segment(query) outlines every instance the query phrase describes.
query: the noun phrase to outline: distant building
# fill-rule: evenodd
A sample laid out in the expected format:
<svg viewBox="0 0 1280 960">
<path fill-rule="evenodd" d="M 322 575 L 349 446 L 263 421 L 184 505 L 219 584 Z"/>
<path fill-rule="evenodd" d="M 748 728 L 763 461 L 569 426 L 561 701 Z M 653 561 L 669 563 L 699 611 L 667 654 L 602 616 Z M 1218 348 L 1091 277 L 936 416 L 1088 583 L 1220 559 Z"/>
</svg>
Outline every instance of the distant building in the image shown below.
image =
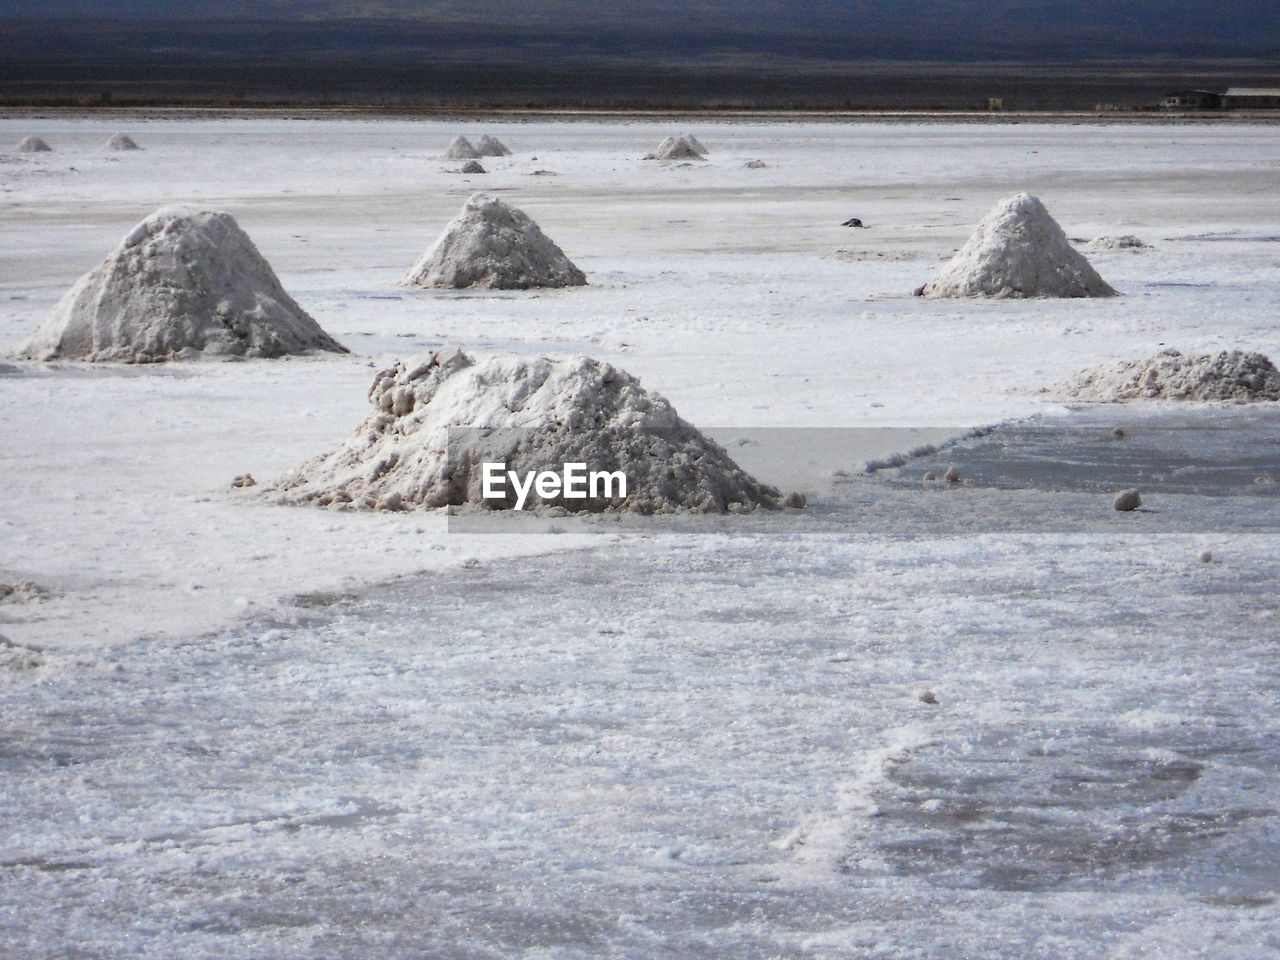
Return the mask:
<svg viewBox="0 0 1280 960">
<path fill-rule="evenodd" d="M 1280 109 L 1280 88 L 1231 87 L 1223 96 L 1223 105 L 1228 109 Z"/>
<path fill-rule="evenodd" d="M 1185 109 L 1194 110 L 1217 109 L 1223 106 L 1223 95 L 1212 91 L 1202 90 L 1181 90 L 1166 95 L 1161 101 L 1161 107 L 1165 109 Z"/>
</svg>

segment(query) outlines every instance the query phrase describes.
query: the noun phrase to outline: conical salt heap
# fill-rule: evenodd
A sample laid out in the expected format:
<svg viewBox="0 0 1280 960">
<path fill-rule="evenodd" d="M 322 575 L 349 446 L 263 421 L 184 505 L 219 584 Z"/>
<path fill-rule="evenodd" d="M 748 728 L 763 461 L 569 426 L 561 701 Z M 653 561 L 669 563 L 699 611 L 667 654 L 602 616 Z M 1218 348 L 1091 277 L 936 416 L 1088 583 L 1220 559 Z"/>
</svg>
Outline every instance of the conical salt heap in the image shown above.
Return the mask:
<svg viewBox="0 0 1280 960">
<path fill-rule="evenodd" d="M 477 192 L 465 203 L 459 215 L 449 223 L 437 241 L 419 260 L 402 280 L 403 285 L 433 288 L 463 288 L 520 289 L 586 285 L 586 277 L 525 213 L 496 199 Z"/>
<path fill-rule="evenodd" d="M 44 140 L 37 136 L 27 136 L 17 145 L 17 151 L 25 153 L 42 152 L 50 152 L 52 148 Z"/>
<path fill-rule="evenodd" d="M 42 360 L 61 358 L 91 361 L 152 362 L 201 356 L 273 357 L 316 350 L 346 352 L 284 291 L 270 266 L 230 215 L 196 208 L 166 207 L 153 214 L 136 227 L 101 265 L 81 278 L 62 299 L 42 326 L 19 349 L 18 356 Z"/>
<path fill-rule="evenodd" d="M 516 506 L 509 482 L 502 500 L 484 499 L 482 463 L 500 463 L 523 477 L 527 471 L 563 471 L 566 463 L 582 463 L 588 471 L 623 471 L 627 497 L 599 495 L 590 500 L 559 497 L 539 499 L 533 490 L 524 508 L 559 506 L 574 512 L 747 512 L 781 505 L 779 490 L 763 485 L 742 470 L 723 449 L 680 418 L 666 399 L 646 391 L 632 375 L 584 355 L 560 360 L 526 356 L 498 356 L 479 363 L 455 348 L 411 357 L 377 374 L 368 395 L 375 410 L 339 449 L 305 463 L 270 487 L 267 495 L 278 502 L 349 508 L 401 509 L 472 504 L 504 509 Z"/>
<path fill-rule="evenodd" d="M 1075 399 L 1106 403 L 1136 400 L 1158 400 L 1252 402 L 1280 400 L 1280 371 L 1265 354 L 1253 352 L 1234 351 L 1200 355 L 1185 355 L 1174 349 L 1166 349 L 1145 360 L 1126 362 L 1084 371 L 1049 392 Z"/>
<path fill-rule="evenodd" d="M 108 138 L 104 146 L 106 150 L 115 151 L 136 151 L 141 149 L 137 143 L 128 135 L 123 133 L 117 133 Z"/>
<path fill-rule="evenodd" d="M 1036 197 L 1024 193 L 1004 198 L 985 216 L 964 246 L 918 294 L 935 298 L 972 297 L 1018 298 L 1023 297 L 1102 297 L 1115 295 L 1116 291 L 1105 282 L 1083 256 L 1073 248 L 1061 228 Z"/>
<path fill-rule="evenodd" d="M 491 157 L 511 156 L 511 151 L 497 138 L 486 134 L 481 137 L 474 147 L 480 156 Z"/>
<path fill-rule="evenodd" d="M 701 156 L 705 157 L 710 153 L 700 141 L 692 134 L 684 134 L 683 136 L 690 146 Z"/>
<path fill-rule="evenodd" d="M 705 148 L 700 149 L 701 145 L 696 143 L 687 135 L 681 135 L 677 137 L 666 137 L 652 154 L 647 155 L 645 159 L 651 159 L 667 161 L 680 160 L 705 160 Z"/>
<path fill-rule="evenodd" d="M 446 159 L 462 160 L 479 158 L 480 154 L 475 146 L 464 136 L 459 135 L 453 139 L 442 155 Z"/>
</svg>

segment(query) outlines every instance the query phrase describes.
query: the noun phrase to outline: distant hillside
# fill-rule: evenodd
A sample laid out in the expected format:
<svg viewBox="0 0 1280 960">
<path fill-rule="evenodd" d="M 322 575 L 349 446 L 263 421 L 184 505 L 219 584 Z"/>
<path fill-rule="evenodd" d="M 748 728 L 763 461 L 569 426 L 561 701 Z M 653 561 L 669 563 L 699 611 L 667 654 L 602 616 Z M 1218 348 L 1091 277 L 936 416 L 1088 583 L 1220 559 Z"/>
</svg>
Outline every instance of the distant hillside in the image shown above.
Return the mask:
<svg viewBox="0 0 1280 960">
<path fill-rule="evenodd" d="M 106 39 L 121 46 L 156 43 L 152 26 L 179 27 L 175 40 L 182 49 L 230 52 L 259 49 L 273 37 L 293 49 L 322 44 L 394 57 L 420 48 L 444 52 L 491 47 L 519 50 L 526 57 L 558 51 L 585 56 L 614 56 L 673 51 L 723 57 L 749 51 L 802 58 L 1069 59 L 1119 56 L 1254 57 L 1280 54 L 1280 5 L 1270 0 L 1224 4 L 1207 0 L 1089 0 L 1068 4 L 1053 0 L 946 0 L 935 2 L 810 0 L 804 4 L 774 0 L 640 0 L 623 4 L 587 0 L 473 0 L 205 0 L 197 4 L 175 4 L 170 0 L 0 0 L 0 14 L 12 19 L 17 37 L 6 38 L 32 49 L 44 25 L 57 21 L 66 36 L 103 19 L 114 24 Z M 224 29 L 230 21 L 241 26 L 243 34 Z"/>
<path fill-rule="evenodd" d="M 1052 0 L 945 0 L 933 3 L 814 0 L 803 4 L 778 0 L 642 0 L 627 3 L 575 0 L 211 0 L 185 5 L 168 0 L 0 0 L 0 100 L 106 97 L 135 99 L 267 99 L 511 105 L 965 106 L 1007 92 L 1027 106 L 1065 107 L 1157 96 L 1170 84 L 1224 85 L 1235 82 L 1280 82 L 1280 4 L 1270 1 L 1222 4 L 1196 0 L 1086 0 L 1068 5 Z M 1000 85 L 1001 70 L 1018 74 L 1017 84 Z M 1044 64 L 1066 65 L 1045 74 Z"/>
</svg>

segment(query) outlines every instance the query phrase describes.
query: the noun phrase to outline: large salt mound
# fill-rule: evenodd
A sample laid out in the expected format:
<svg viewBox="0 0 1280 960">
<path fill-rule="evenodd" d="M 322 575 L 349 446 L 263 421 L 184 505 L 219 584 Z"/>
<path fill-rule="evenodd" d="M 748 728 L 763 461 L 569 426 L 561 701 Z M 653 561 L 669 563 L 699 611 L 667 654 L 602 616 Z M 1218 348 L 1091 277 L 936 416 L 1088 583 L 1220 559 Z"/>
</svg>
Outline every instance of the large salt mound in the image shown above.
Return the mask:
<svg viewBox="0 0 1280 960">
<path fill-rule="evenodd" d="M 481 155 L 475 146 L 464 136 L 459 135 L 453 139 L 442 155 L 446 159 L 460 160 L 465 159 L 476 159 Z"/>
<path fill-rule="evenodd" d="M 282 288 L 270 266 L 229 214 L 192 208 L 162 208 L 138 225 L 100 266 L 79 279 L 38 330 L 19 349 L 18 356 L 43 360 L 59 358 L 93 361 L 151 362 L 204 355 L 270 357 L 316 350 L 346 352 Z"/>
<path fill-rule="evenodd" d="M 136 151 L 141 149 L 139 146 L 129 135 L 121 133 L 117 133 L 108 138 L 104 146 L 108 151 Z"/>
<path fill-rule="evenodd" d="M 38 152 L 50 152 L 52 148 L 42 139 L 36 136 L 27 136 L 17 145 L 17 151 L 25 153 Z"/>
<path fill-rule="evenodd" d="M 648 513 L 747 511 L 780 505 L 780 492 L 757 481 L 736 465 L 727 452 L 680 418 L 667 400 L 643 389 L 635 377 L 606 363 L 582 356 L 559 360 L 525 356 L 500 356 L 478 363 L 458 350 L 444 350 L 401 361 L 377 374 L 368 395 L 374 411 L 339 449 L 307 462 L 269 488 L 268 495 L 279 502 L 395 509 L 471 504 L 508 507 L 514 503 L 482 499 L 482 462 L 505 463 L 511 471 L 562 471 L 565 463 L 584 463 L 589 471 L 624 471 L 628 483 L 626 500 L 538 499 L 532 491 L 527 506 L 561 506 L 572 511 L 618 511 Z"/>
<path fill-rule="evenodd" d="M 576 286 L 587 284 L 585 276 L 525 213 L 496 199 L 477 193 L 467 200 L 458 216 L 448 224 L 436 242 L 415 264 L 401 282 L 405 285 L 421 287 L 515 289 Z"/>
<path fill-rule="evenodd" d="M 1071 398 L 1099 402 L 1120 402 L 1135 400 L 1230 401 L 1241 402 L 1280 400 L 1280 372 L 1264 354 L 1239 351 L 1221 352 L 1215 355 L 1186 355 L 1169 348 L 1148 359 L 1086 370 L 1050 391 Z"/>
<path fill-rule="evenodd" d="M 475 146 L 476 151 L 481 156 L 494 157 L 511 156 L 511 151 L 497 138 L 486 134 L 481 137 Z"/>
<path fill-rule="evenodd" d="M 666 137 L 652 154 L 647 155 L 645 159 L 653 159 L 666 161 L 681 160 L 705 160 L 705 148 L 701 148 L 701 144 L 695 144 L 687 134 L 676 137 Z"/>
<path fill-rule="evenodd" d="M 1105 282 L 1082 255 L 1073 248 L 1061 228 L 1036 197 L 1022 193 L 1001 200 L 983 219 L 967 242 L 931 281 L 918 291 L 923 296 L 937 298 L 974 297 L 1099 297 L 1116 295 L 1116 291 Z"/>
</svg>

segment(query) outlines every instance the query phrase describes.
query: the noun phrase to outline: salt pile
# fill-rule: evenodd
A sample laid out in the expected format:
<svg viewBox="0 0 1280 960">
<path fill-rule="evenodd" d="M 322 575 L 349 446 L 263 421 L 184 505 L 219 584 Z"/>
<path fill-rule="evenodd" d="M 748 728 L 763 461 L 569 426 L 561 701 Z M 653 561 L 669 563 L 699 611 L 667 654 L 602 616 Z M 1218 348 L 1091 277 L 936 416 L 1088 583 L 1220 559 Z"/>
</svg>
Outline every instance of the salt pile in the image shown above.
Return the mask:
<svg viewBox="0 0 1280 960">
<path fill-rule="evenodd" d="M 525 213 L 494 198 L 477 192 L 465 203 L 459 215 L 449 223 L 435 244 L 423 255 L 402 280 L 403 285 L 422 287 L 513 289 L 578 286 L 586 284 L 585 276 Z"/>
<path fill-rule="evenodd" d="M 18 351 L 20 357 L 43 360 L 59 358 L 93 361 L 150 362 L 204 356 L 272 357 L 315 350 L 346 352 L 282 288 L 271 267 L 229 214 L 195 208 L 165 207 L 138 224 L 101 265 L 81 278 L 58 304 L 45 322 Z"/>
<path fill-rule="evenodd" d="M 136 151 L 141 149 L 137 143 L 127 134 L 120 133 L 116 133 L 109 138 L 104 145 L 106 150 L 115 151 Z"/>
<path fill-rule="evenodd" d="M 461 167 L 461 172 L 465 174 L 483 174 L 488 172 L 477 160 L 470 160 Z"/>
<path fill-rule="evenodd" d="M 692 134 L 683 134 L 684 138 L 688 143 L 700 155 L 704 157 L 710 154 L 706 147 Z"/>
<path fill-rule="evenodd" d="M 464 136 L 459 135 L 453 139 L 442 155 L 446 159 L 453 159 L 457 160 L 478 158 L 480 154 L 475 146 Z"/>
<path fill-rule="evenodd" d="M 50 152 L 52 148 L 42 139 L 36 136 L 27 136 L 17 145 L 17 151 L 25 153 L 40 152 Z"/>
<path fill-rule="evenodd" d="M 7 672 L 18 672 L 35 669 L 43 665 L 44 658 L 40 651 L 13 643 L 3 636 L 0 636 L 0 674 Z"/>
<path fill-rule="evenodd" d="M 1163 400 L 1251 402 L 1280 400 L 1280 373 L 1268 357 L 1260 353 L 1239 351 L 1221 352 L 1215 355 L 1185 355 L 1174 349 L 1166 349 L 1148 359 L 1086 370 L 1051 391 L 1072 398 L 1097 402 L 1121 402 L 1133 400 Z"/>
<path fill-rule="evenodd" d="M 1135 251 L 1151 249 L 1150 245 L 1134 235 L 1106 235 L 1095 238 L 1085 245 L 1085 249 L 1092 251 L 1125 250 Z"/>
<path fill-rule="evenodd" d="M 503 502 L 483 499 L 482 462 L 502 463 L 523 477 L 527 471 L 561 471 L 566 463 L 585 463 L 589 470 L 623 471 L 627 479 L 627 498 L 589 500 L 539 497 L 531 490 L 526 506 L 559 506 L 571 511 L 661 513 L 694 512 L 744 512 L 781 505 L 779 490 L 763 485 L 742 470 L 723 449 L 680 418 L 667 400 L 644 389 L 635 377 L 608 364 L 583 356 L 556 360 L 543 357 L 501 356 L 478 362 L 456 349 L 421 354 L 378 373 L 368 395 L 374 411 L 341 447 L 304 464 L 272 486 L 268 494 L 279 503 L 310 503 L 337 508 L 400 509 L 481 503 L 501 509 L 514 506 L 514 496 Z"/>
<path fill-rule="evenodd" d="M 693 141 L 689 135 L 682 135 L 678 137 L 666 137 L 654 152 L 644 158 L 667 161 L 680 160 L 704 160 L 706 151 Z"/>
<path fill-rule="evenodd" d="M 481 156 L 494 157 L 511 156 L 511 151 L 500 140 L 495 137 L 486 134 L 482 136 L 475 146 L 476 151 Z"/>
<path fill-rule="evenodd" d="M 983 219 L 967 242 L 931 281 L 916 292 L 921 295 L 934 298 L 974 297 L 1102 297 L 1116 294 L 1081 254 L 1072 248 L 1064 232 L 1036 197 L 1023 193 L 1002 199 Z"/>
</svg>

